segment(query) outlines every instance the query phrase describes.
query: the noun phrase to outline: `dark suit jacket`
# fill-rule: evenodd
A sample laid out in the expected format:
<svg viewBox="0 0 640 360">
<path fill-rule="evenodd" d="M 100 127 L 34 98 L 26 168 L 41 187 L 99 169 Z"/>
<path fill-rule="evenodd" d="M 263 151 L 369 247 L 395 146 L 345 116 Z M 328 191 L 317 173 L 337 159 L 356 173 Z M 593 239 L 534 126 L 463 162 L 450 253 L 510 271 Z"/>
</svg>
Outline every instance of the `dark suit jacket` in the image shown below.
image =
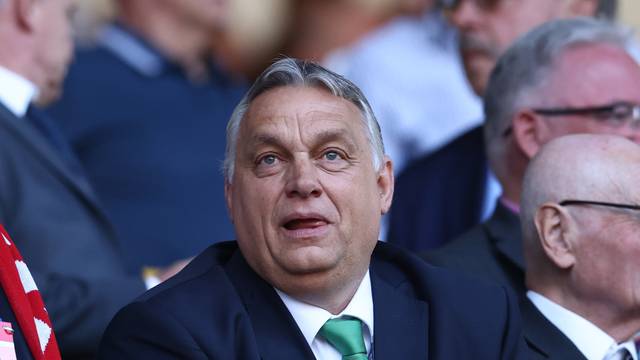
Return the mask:
<svg viewBox="0 0 640 360">
<path fill-rule="evenodd" d="M 585 360 L 575 345 L 539 312 L 526 296 L 526 290 L 524 278 L 525 269 L 519 217 L 498 202 L 495 212 L 488 221 L 475 227 L 470 231 L 439 249 L 422 255 L 426 260 L 432 264 L 465 273 L 471 276 L 506 286 L 515 291 L 520 300 L 520 307 L 523 324 L 525 340 L 532 353 L 531 359 L 576 359 Z"/>
<path fill-rule="evenodd" d="M 436 248 L 458 236 L 480 222 L 482 208 L 486 191 L 488 168 L 484 148 L 483 127 L 476 127 L 434 153 L 417 160 L 400 174 L 396 183 L 393 203 L 390 214 L 389 231 L 387 237 L 388 241 L 414 251 L 424 251 Z"/>
<path fill-rule="evenodd" d="M 12 235 L 23 256 L 28 263 L 49 312 L 64 358 L 70 358 L 78 354 L 94 352 L 101 335 L 109 320 L 118 309 L 145 290 L 140 276 L 125 273 L 120 254 L 117 249 L 114 234 L 97 201 L 91 188 L 86 180 L 72 173 L 43 136 L 39 133 L 24 119 L 18 119 L 0 104 L 0 188 L 0 220 Z"/>
<path fill-rule="evenodd" d="M 521 297 L 525 296 L 524 273 L 525 266 L 522 246 L 521 233 L 519 217 L 498 202 L 495 210 L 490 219 L 439 249 L 422 255 L 427 261 L 434 265 L 456 270 L 469 275 L 506 286 L 513 290 Z"/>
<path fill-rule="evenodd" d="M 587 360 L 584 356 L 572 342 L 539 311 L 529 299 L 525 298 L 520 303 L 520 308 L 524 326 L 525 339 L 529 347 L 532 351 L 531 358 L 536 359 L 579 360 Z"/>
<path fill-rule="evenodd" d="M 120 312 L 109 326 L 101 345 L 100 359 L 314 359 L 313 354 L 291 315 L 272 287 L 250 268 L 233 241 L 212 246 L 196 258 L 191 264 L 175 277 L 148 292 Z M 525 358 L 526 347 L 521 339 L 516 304 L 504 289 L 473 282 L 433 267 L 389 244 L 379 243 L 373 255 L 370 269 L 374 307 L 374 331 L 373 350 L 376 359 L 504 359 Z"/>
</svg>

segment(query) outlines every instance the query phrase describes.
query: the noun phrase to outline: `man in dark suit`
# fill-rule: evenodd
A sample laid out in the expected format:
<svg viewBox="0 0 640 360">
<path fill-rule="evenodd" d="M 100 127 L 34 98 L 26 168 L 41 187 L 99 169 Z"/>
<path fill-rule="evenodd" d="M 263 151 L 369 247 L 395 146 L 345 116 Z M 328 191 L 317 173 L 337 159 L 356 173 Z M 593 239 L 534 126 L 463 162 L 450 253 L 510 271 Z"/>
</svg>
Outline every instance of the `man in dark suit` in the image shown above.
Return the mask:
<svg viewBox="0 0 640 360">
<path fill-rule="evenodd" d="M 57 97 L 71 56 L 72 44 L 68 17 L 74 6 L 72 0 L 26 2 L 17 0 L 8 0 L 0 2 L 0 39 L 3 49 L 0 59 L 0 211 L 0 219 L 17 241 L 17 245 L 31 267 L 33 277 L 39 286 L 55 328 L 63 355 L 67 358 L 86 356 L 95 352 L 100 338 L 108 322 L 118 309 L 145 290 L 145 284 L 140 273 L 126 271 L 110 223 L 104 215 L 93 191 L 76 162 L 72 153 L 52 123 L 33 108 L 33 104 L 45 105 Z"/>
<path fill-rule="evenodd" d="M 391 160 L 384 155 L 379 126 L 362 92 L 347 80 L 312 63 L 284 58 L 265 70 L 236 109 L 228 125 L 225 167 L 227 204 L 239 240 L 210 247 L 178 275 L 123 309 L 110 325 L 102 342 L 100 356 L 105 359 L 147 358 L 284 359 L 392 359 L 401 358 L 434 359 L 457 358 L 509 359 L 525 357 L 514 301 L 504 289 L 477 283 L 432 267 L 400 249 L 377 241 L 380 219 L 390 206 L 394 187 Z"/>
<path fill-rule="evenodd" d="M 485 100 L 486 117 L 485 134 L 490 141 L 487 148 L 492 167 L 505 190 L 492 217 L 459 238 L 424 256 L 433 264 L 453 268 L 507 285 L 523 296 L 524 265 L 518 213 L 524 169 L 543 144 L 559 136 L 576 133 L 602 133 L 619 135 L 640 143 L 640 130 L 631 124 L 637 116 L 634 105 L 640 103 L 640 67 L 629 54 L 626 47 L 631 40 L 621 30 L 604 22 L 582 18 L 573 20 L 560 20 L 547 23 L 537 28 L 516 42 L 499 61 L 490 79 Z"/>
<path fill-rule="evenodd" d="M 146 266 L 165 266 L 179 259 L 194 256 L 210 245 L 212 240 L 229 240 L 234 238 L 233 229 L 224 204 L 223 179 L 219 166 L 224 159 L 224 133 L 227 120 L 246 88 L 244 84 L 239 85 L 212 63 L 211 41 L 226 21 L 226 1 L 176 0 L 119 0 L 117 21 L 102 30 L 95 46 L 80 46 L 65 82 L 63 97 L 48 109 L 73 147 L 118 234 L 119 247 L 123 249 L 126 265 L 133 270 Z"/>
<path fill-rule="evenodd" d="M 640 229 L 637 179 L 640 175 L 640 146 L 620 137 L 603 135 L 571 135 L 552 141 L 541 150 L 528 167 L 524 178 L 521 211 L 524 253 L 527 266 L 526 277 L 527 297 L 522 308 L 527 339 L 540 359 L 636 359 L 637 350 L 632 337 L 640 332 L 640 245 L 637 234 Z M 635 120 L 640 122 L 640 113 Z"/>
<path fill-rule="evenodd" d="M 500 194 L 500 185 L 491 170 L 485 152 L 485 145 L 482 126 L 470 130 L 435 152 L 417 160 L 398 176 L 398 188 L 390 214 L 388 241 L 415 251 L 424 251 L 436 248 L 459 236 L 483 220 L 488 219 Z M 459 30 L 461 41 L 460 50 L 466 74 L 475 92 L 480 96 L 484 96 L 489 74 L 500 55 L 520 36 L 541 23 L 554 19 L 579 16 L 597 16 L 611 19 L 615 14 L 617 0 L 573 0 L 562 2 L 553 0 L 487 1 L 457 0 L 441 0 L 451 22 Z"/>
</svg>

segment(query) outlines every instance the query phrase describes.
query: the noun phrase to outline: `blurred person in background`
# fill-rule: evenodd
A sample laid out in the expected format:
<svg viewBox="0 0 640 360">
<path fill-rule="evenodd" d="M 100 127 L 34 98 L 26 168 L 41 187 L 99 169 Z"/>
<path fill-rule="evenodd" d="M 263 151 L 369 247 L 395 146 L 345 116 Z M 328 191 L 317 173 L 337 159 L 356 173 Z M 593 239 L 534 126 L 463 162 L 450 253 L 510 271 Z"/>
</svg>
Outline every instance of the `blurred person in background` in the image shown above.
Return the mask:
<svg viewBox="0 0 640 360">
<path fill-rule="evenodd" d="M 33 275 L 24 288 L 33 289 L 37 283 L 48 310 L 64 359 L 91 357 L 106 326 L 117 310 L 154 283 L 163 280 L 182 267 L 182 263 L 158 273 L 145 284 L 139 271 L 126 271 L 123 258 L 111 224 L 68 144 L 53 122 L 33 105 L 46 105 L 58 97 L 72 54 L 72 39 L 69 21 L 74 8 L 73 0 L 39 1 L 3 0 L 0 4 L 0 42 L 3 46 L 0 56 L 0 167 L 0 221 L 13 236 Z M 37 329 L 44 339 L 49 331 L 42 323 Z"/>
<path fill-rule="evenodd" d="M 388 240 L 411 250 L 420 251 L 436 248 L 460 235 L 492 214 L 501 191 L 500 184 L 490 170 L 485 151 L 485 141 L 481 124 L 461 135 L 436 152 L 414 161 L 398 178 L 398 188 L 390 214 Z M 445 0 L 441 1 L 450 22 L 458 29 L 460 40 L 459 50 L 469 83 L 479 96 L 483 96 L 489 74 L 500 55 L 520 36 L 536 26 L 549 20 L 580 16 L 591 16 L 614 19 L 617 0 Z"/>
<path fill-rule="evenodd" d="M 367 95 L 379 119 L 388 152 L 395 164 L 394 172 L 398 174 L 413 160 L 436 149 L 457 135 L 481 122 L 481 102 L 470 88 L 464 76 L 457 49 L 455 31 L 446 21 L 439 7 L 434 7 L 434 1 L 418 1 L 400 1 L 404 6 L 402 13 L 408 13 L 373 31 L 356 43 L 332 52 L 324 61 L 327 66 L 358 84 Z"/>
<path fill-rule="evenodd" d="M 521 296 L 525 295 L 524 280 L 525 267 L 519 218 L 522 184 L 525 168 L 544 144 L 558 137 L 570 134 L 587 133 L 618 135 L 640 144 L 640 67 L 627 50 L 632 40 L 628 34 L 607 22 L 582 17 L 545 23 L 518 40 L 499 60 L 490 78 L 485 95 L 485 137 L 487 141 L 487 153 L 491 168 L 497 176 L 504 191 L 491 218 L 440 248 L 427 254 L 426 259 L 436 265 L 458 270 L 486 280 L 490 280 L 511 287 Z"/>
<path fill-rule="evenodd" d="M 124 0 L 118 2 L 119 8 L 117 19 L 103 30 L 95 46 L 77 49 L 76 62 L 70 67 L 63 98 L 49 110 L 56 116 L 66 137 L 70 141 L 107 212 L 113 220 L 129 269 L 136 270 L 146 266 L 164 266 L 176 260 L 194 255 L 212 242 L 234 238 L 233 230 L 226 211 L 223 193 L 223 180 L 220 168 L 224 154 L 224 137 L 226 122 L 245 88 L 228 77 L 212 60 L 211 40 L 226 27 L 227 0 Z"/>
<path fill-rule="evenodd" d="M 524 253 L 527 266 L 526 275 L 527 292 L 525 301 L 521 306 L 526 338 L 531 345 L 533 359 L 573 359 L 636 360 L 640 337 L 634 339 L 640 332 L 640 243 L 637 238 L 640 227 L 640 190 L 636 184 L 640 174 L 640 147 L 629 140 L 619 137 L 601 135 L 570 135 L 553 140 L 543 147 L 529 165 L 524 176 L 521 213 Z"/>
</svg>

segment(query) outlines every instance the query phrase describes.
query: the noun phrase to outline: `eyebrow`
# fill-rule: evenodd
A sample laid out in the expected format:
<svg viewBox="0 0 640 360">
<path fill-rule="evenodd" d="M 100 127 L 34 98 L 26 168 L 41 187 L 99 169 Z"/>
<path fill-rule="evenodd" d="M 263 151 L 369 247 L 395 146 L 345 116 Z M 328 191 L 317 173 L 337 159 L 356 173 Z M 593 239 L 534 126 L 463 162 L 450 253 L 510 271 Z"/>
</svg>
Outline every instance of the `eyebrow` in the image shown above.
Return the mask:
<svg viewBox="0 0 640 360">
<path fill-rule="evenodd" d="M 351 152 L 357 151 L 358 147 L 354 141 L 350 139 L 345 129 L 333 129 L 329 130 L 324 130 L 315 135 L 312 145 L 312 150 L 324 144 L 332 142 L 342 142 L 346 146 L 348 151 Z"/>
<path fill-rule="evenodd" d="M 312 142 L 310 147 L 312 150 L 317 148 L 324 144 L 335 142 L 340 142 L 344 144 L 348 152 L 353 152 L 359 149 L 355 142 L 348 137 L 346 129 L 329 129 L 327 130 L 323 130 L 313 135 Z M 251 137 L 249 144 L 249 149 L 253 151 L 260 146 L 272 146 L 283 149 L 286 148 L 280 137 L 269 133 L 259 133 Z"/>
</svg>

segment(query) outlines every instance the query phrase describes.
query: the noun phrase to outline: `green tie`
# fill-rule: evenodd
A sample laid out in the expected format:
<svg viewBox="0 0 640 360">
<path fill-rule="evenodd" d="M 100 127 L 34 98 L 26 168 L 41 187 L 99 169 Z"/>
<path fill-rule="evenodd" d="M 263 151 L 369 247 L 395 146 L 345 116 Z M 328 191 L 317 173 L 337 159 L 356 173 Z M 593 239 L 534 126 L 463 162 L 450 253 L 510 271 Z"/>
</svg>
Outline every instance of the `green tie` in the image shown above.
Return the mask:
<svg viewBox="0 0 640 360">
<path fill-rule="evenodd" d="M 327 321 L 320 330 L 319 334 L 325 339 L 335 348 L 340 352 L 343 360 L 367 360 L 367 354 L 362 333 L 362 325 L 360 320 L 352 318 L 335 318 Z"/>
</svg>

